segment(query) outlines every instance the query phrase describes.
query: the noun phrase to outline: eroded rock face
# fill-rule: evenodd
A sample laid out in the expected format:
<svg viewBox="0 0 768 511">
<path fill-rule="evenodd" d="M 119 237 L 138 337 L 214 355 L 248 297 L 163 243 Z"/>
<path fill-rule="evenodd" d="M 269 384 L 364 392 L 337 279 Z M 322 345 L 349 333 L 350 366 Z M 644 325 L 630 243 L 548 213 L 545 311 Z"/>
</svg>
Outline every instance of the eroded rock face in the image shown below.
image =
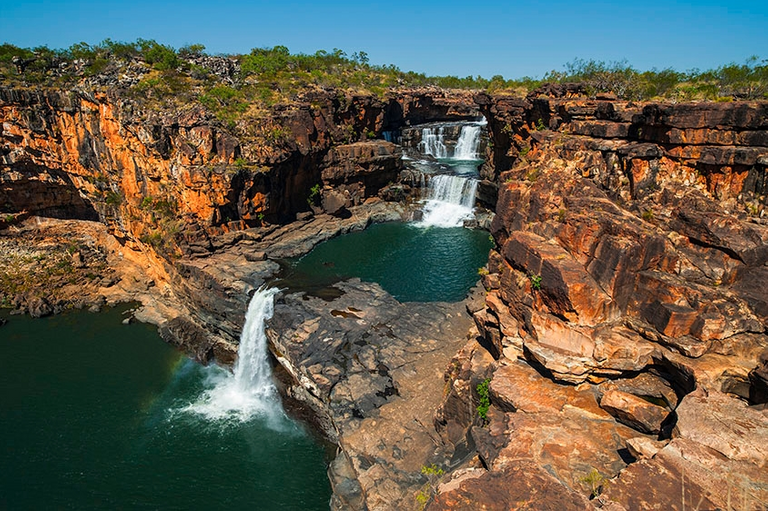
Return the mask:
<svg viewBox="0 0 768 511">
<path fill-rule="evenodd" d="M 494 152 L 482 172 L 499 180 L 496 214 L 491 230 L 498 247 L 489 256 L 486 306 L 473 314 L 482 345 L 495 360 L 480 367 L 467 362 L 480 357 L 464 354 L 461 370 L 448 372 L 452 389 L 435 419 L 446 441 L 459 441 L 464 431 L 473 438 L 484 469 L 464 467 L 432 502 L 440 509 L 464 509 L 470 494 L 486 503 L 484 481 L 501 481 L 509 467 L 525 461 L 546 469 L 566 490 L 598 498 L 594 503 L 606 509 L 726 508 L 739 490 L 747 503 L 765 503 L 762 447 L 768 439 L 766 413 L 747 405 L 765 402 L 764 359 L 759 357 L 768 344 L 765 298 L 759 296 L 764 283 L 768 226 L 765 221 L 766 104 L 642 105 L 606 99 L 585 99 L 576 88 L 561 87 L 538 91 L 524 99 L 479 95 L 475 98 L 487 119 Z M 490 378 L 488 421 L 451 412 L 460 398 L 470 411 L 480 402 L 476 384 Z M 516 482 L 506 479 L 506 490 L 494 488 L 500 502 L 517 491 Z"/>
<path fill-rule="evenodd" d="M 173 111 L 159 112 L 118 90 L 104 86 L 92 92 L 71 92 L 0 89 L 0 213 L 104 221 L 118 238 L 149 244 L 165 257 L 191 254 L 190 245 L 203 246 L 207 238 L 233 230 L 257 227 L 265 222 L 286 223 L 310 209 L 313 188 L 317 186 L 335 194 L 324 211 L 336 213 L 376 196 L 384 185 L 396 180 L 401 166 L 399 149 L 387 142 L 367 139 L 412 122 L 474 118 L 480 114 L 469 93 L 453 93 L 436 89 L 404 90 L 385 101 L 370 95 L 349 95 L 337 90 L 309 90 L 289 104 L 277 105 L 252 124 L 239 130 L 227 129 L 200 105 L 189 105 Z M 225 75 L 231 63 L 209 58 Z"/>
<path fill-rule="evenodd" d="M 506 307 L 492 306 L 490 313 L 514 316 L 516 323 L 525 325 L 520 336 L 527 356 L 549 369 L 556 378 L 573 383 L 640 370 L 664 359 L 663 347 L 693 359 L 724 350 L 740 335 L 758 334 L 744 358 L 749 359 L 765 345 L 766 315 L 750 283 L 760 279 L 764 268 L 768 228 L 761 220 L 764 167 L 761 162 L 768 149 L 760 135 L 766 127 L 760 113 L 763 105 L 638 106 L 627 103 L 569 98 L 531 97 L 522 103 L 480 95 L 477 100 L 487 117 L 497 153 L 504 151 L 513 160 L 494 159 L 502 183 L 492 231 L 500 248 L 485 283 Z M 537 132 L 531 126 L 537 115 L 549 129 Z M 729 150 L 740 157 L 703 156 Z M 481 332 L 489 338 L 499 337 L 494 327 Z M 628 126 L 624 131 L 611 126 Z"/>
</svg>

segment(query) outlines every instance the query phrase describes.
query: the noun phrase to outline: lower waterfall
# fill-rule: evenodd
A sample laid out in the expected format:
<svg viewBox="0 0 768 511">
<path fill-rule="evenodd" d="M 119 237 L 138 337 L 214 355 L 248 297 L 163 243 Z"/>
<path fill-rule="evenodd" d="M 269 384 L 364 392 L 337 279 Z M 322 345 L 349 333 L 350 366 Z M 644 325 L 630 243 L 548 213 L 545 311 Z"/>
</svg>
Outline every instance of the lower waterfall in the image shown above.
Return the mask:
<svg viewBox="0 0 768 511">
<path fill-rule="evenodd" d="M 274 311 L 274 295 L 280 291 L 276 288 L 261 288 L 255 292 L 249 304 L 243 329 L 241 335 L 237 361 L 232 372 L 217 371 L 209 377 L 210 388 L 202 393 L 198 401 L 187 406 L 184 411 L 195 413 L 211 420 L 233 420 L 244 422 L 258 416 L 266 420 L 271 427 L 280 428 L 288 422 L 276 388 L 272 380 L 272 373 L 269 361 L 265 327 L 265 321 L 271 318 Z"/>
<path fill-rule="evenodd" d="M 474 179 L 451 175 L 436 175 L 429 179 L 425 203 L 422 209 L 423 215 L 420 224 L 427 226 L 454 227 L 462 225 L 464 221 L 472 218 L 478 180 Z"/>
</svg>

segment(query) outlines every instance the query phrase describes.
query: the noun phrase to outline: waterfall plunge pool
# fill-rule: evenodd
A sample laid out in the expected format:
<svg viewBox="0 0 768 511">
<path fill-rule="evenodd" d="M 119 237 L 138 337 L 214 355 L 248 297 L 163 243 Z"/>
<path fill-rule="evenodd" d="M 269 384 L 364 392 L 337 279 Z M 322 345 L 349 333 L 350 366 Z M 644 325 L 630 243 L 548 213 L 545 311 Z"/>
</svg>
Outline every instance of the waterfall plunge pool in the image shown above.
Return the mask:
<svg viewBox="0 0 768 511">
<path fill-rule="evenodd" d="M 286 418 L 270 423 L 257 413 L 246 420 L 230 415 L 231 420 L 213 420 L 183 410 L 220 382 L 233 376 L 219 367 L 201 367 L 161 340 L 154 326 L 142 324 L 123 325 L 120 307 L 100 313 L 73 312 L 42 319 L 13 316 L 0 330 L 0 358 L 7 362 L 0 378 L 0 434 L 5 446 L 0 461 L 0 509 L 98 509 L 177 510 L 196 509 L 327 510 L 331 492 L 325 469 L 331 454 L 296 422 Z"/>
<path fill-rule="evenodd" d="M 375 282 L 401 302 L 460 301 L 478 280 L 478 269 L 486 264 L 489 250 L 494 246 L 486 231 L 455 227 L 448 228 L 424 226 L 412 223 L 387 223 L 372 225 L 363 231 L 347 234 L 322 243 L 303 257 L 284 261 L 283 277 L 273 285 L 295 291 L 303 291 L 316 296 L 335 296 L 327 290 L 333 283 L 356 277 L 364 281 Z"/>
</svg>

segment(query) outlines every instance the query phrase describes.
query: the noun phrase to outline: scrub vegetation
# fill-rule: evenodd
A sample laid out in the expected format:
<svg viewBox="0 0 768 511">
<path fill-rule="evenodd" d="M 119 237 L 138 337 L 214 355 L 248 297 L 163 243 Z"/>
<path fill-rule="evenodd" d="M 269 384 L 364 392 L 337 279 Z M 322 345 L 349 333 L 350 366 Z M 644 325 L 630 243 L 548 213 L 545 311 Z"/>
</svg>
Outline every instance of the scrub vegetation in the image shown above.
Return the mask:
<svg viewBox="0 0 768 511">
<path fill-rule="evenodd" d="M 672 69 L 639 71 L 625 61 L 611 62 L 577 59 L 565 65 L 563 71 L 552 71 L 539 78 L 506 79 L 499 75 L 488 78 L 477 76 L 431 76 L 411 71 L 403 71 L 394 65 L 374 65 L 363 50 L 350 55 L 339 49 L 320 50 L 312 54 L 292 53 L 284 46 L 253 49 L 246 55 L 208 55 L 203 45 L 193 44 L 178 49 L 150 40 L 139 39 L 134 42 L 119 42 L 108 39 L 95 45 L 81 42 L 64 49 L 52 49 L 47 47 L 21 48 L 8 43 L 0 45 L 0 83 L 27 86 L 69 86 L 85 84 L 93 87 L 115 85 L 128 89 L 136 97 L 163 107 L 185 105 L 197 100 L 230 127 L 241 118 L 258 116 L 260 110 L 291 99 L 301 92 L 318 87 L 373 94 L 384 98 L 389 90 L 396 87 L 435 86 L 452 89 L 466 89 L 525 94 L 545 83 L 580 83 L 590 95 L 610 93 L 621 99 L 636 100 L 663 99 L 675 101 L 702 100 L 730 101 L 768 98 L 768 60 L 752 57 L 742 64 L 732 63 L 708 70 L 677 71 Z"/>
</svg>

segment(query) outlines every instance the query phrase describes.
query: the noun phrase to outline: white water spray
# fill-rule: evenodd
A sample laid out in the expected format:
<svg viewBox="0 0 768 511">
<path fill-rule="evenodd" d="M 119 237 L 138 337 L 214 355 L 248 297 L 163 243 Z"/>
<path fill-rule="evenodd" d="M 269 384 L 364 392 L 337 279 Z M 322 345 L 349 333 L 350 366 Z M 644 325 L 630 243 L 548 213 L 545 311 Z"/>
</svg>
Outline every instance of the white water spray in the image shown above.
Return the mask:
<svg viewBox="0 0 768 511">
<path fill-rule="evenodd" d="M 203 393 L 198 401 L 187 406 L 184 410 L 204 417 L 209 420 L 245 422 L 256 416 L 262 417 L 271 428 L 280 429 L 287 422 L 279 396 L 272 380 L 264 322 L 272 317 L 274 310 L 274 296 L 279 290 L 275 288 L 269 289 L 261 288 L 253 296 L 249 304 L 238 350 L 238 359 L 231 374 L 222 370 L 214 371 L 209 377 L 210 388 Z"/>
<path fill-rule="evenodd" d="M 430 226 L 450 227 L 461 226 L 464 221 L 472 218 L 478 180 L 474 179 L 450 175 L 436 175 L 429 180 L 427 191 L 427 195 L 423 210 L 421 225 Z"/>
<path fill-rule="evenodd" d="M 460 160 L 473 160 L 478 158 L 477 152 L 480 141 L 481 125 L 466 125 L 462 127 L 459 138 L 455 147 L 453 158 Z"/>
<path fill-rule="evenodd" d="M 419 147 L 421 153 L 430 155 L 436 158 L 447 158 L 448 156 L 446 147 L 444 144 L 444 127 L 439 127 L 436 133 L 434 127 L 422 128 L 422 138 Z"/>
</svg>

